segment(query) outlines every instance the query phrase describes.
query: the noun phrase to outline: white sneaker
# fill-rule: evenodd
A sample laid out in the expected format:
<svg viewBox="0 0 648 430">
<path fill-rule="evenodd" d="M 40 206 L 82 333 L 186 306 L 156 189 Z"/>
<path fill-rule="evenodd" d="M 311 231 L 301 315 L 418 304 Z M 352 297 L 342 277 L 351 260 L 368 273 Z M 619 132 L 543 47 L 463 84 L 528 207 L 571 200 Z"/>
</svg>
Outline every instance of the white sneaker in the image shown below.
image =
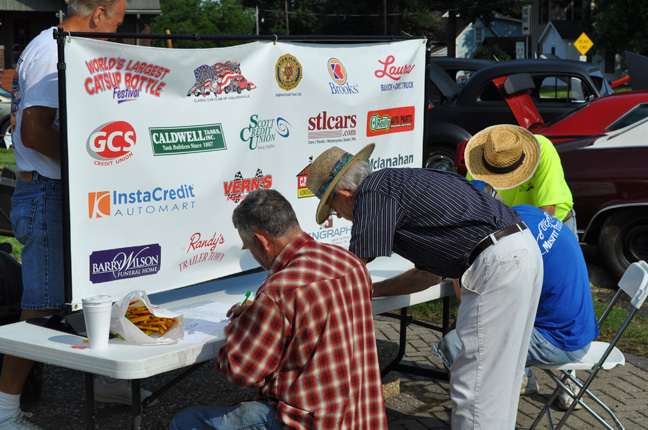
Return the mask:
<svg viewBox="0 0 648 430">
<path fill-rule="evenodd" d="M 562 410 L 567 410 L 572 404 L 574 400 L 565 390 L 561 390 L 558 397 L 558 407 Z M 576 384 L 570 380 L 566 380 L 565 384 L 574 394 L 578 394 L 580 392 L 580 388 Z M 583 408 L 579 402 L 574 408 L 575 411 Z"/>
<path fill-rule="evenodd" d="M 33 414 L 19 411 L 13 416 L 5 421 L 0 423 L 0 430 L 43 430 L 42 428 L 30 422 L 27 418 L 31 418 Z"/>
<path fill-rule="evenodd" d="M 119 403 L 128 405 L 132 405 L 132 393 L 130 381 L 103 377 L 104 376 L 96 376 L 94 380 L 94 400 L 96 401 L 110 403 Z M 141 389 L 140 399 L 144 399 L 152 394 L 149 390 Z M 155 400 L 146 406 L 152 406 L 159 403 L 157 399 Z"/>
<path fill-rule="evenodd" d="M 532 372 L 530 378 L 525 374 L 523 374 L 523 378 L 520 393 L 520 395 L 527 396 L 534 394 L 538 392 L 538 387 L 537 382 Z"/>
</svg>

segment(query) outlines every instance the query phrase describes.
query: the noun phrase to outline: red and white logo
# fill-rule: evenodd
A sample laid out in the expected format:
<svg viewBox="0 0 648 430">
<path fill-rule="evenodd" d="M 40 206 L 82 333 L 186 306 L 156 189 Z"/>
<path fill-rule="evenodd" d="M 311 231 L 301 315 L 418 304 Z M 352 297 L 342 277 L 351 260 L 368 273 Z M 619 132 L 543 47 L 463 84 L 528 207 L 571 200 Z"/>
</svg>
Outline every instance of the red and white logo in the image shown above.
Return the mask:
<svg viewBox="0 0 648 430">
<path fill-rule="evenodd" d="M 411 65 L 405 64 L 393 65 L 397 62 L 393 55 L 389 55 L 384 61 L 378 60 L 381 65 L 380 69 L 375 70 L 375 76 L 378 78 L 384 78 L 386 77 L 396 81 L 400 80 L 402 76 L 411 73 L 416 65 Z"/>
<path fill-rule="evenodd" d="M 124 121 L 115 121 L 103 125 L 94 130 L 89 137 L 87 143 L 87 150 L 90 156 L 95 160 L 94 164 L 98 166 L 110 166 L 124 161 L 131 157 L 136 143 L 136 134 L 132 125 Z"/>
</svg>

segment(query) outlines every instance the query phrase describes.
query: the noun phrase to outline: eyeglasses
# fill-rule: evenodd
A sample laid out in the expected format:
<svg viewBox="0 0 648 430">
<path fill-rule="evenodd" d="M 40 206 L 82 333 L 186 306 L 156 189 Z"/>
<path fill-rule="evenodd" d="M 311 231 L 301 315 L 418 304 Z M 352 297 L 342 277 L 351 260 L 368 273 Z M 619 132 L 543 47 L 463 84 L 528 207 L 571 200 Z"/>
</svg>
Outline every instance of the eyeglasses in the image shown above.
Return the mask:
<svg viewBox="0 0 648 430">
<path fill-rule="evenodd" d="M 331 216 L 337 216 L 337 211 L 331 207 L 335 199 L 337 194 L 334 192 L 331 196 L 328 203 L 329 209 L 328 215 Z"/>
</svg>

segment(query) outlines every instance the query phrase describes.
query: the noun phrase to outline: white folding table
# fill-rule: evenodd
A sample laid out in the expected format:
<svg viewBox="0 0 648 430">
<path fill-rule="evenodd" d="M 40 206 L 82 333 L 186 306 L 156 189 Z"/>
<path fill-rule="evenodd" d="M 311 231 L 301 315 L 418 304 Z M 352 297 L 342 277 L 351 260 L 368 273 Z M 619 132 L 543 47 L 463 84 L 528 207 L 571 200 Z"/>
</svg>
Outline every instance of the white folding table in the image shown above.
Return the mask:
<svg viewBox="0 0 648 430">
<path fill-rule="evenodd" d="M 139 396 L 139 380 L 165 372 L 198 364 L 215 358 L 224 341 L 224 335 L 221 329 L 209 334 L 200 343 L 179 343 L 168 345 L 145 346 L 129 343 L 117 338 L 110 339 L 108 348 L 101 350 L 88 349 L 83 337 L 24 322 L 0 326 L 0 352 L 49 364 L 83 371 L 86 375 L 86 420 L 88 428 L 94 428 L 93 378 L 95 374 L 108 376 L 119 379 L 133 380 L 133 429 L 141 428 L 141 402 Z M 267 272 L 261 271 L 234 276 L 197 285 L 151 295 L 151 303 L 170 309 L 179 309 L 211 302 L 233 304 L 241 301 L 247 291 L 255 291 L 265 280 Z M 401 315 L 390 314 L 401 320 L 401 350 L 396 360 L 388 366 L 388 370 L 408 371 L 408 367 L 399 364 L 405 349 L 407 324 L 411 323 L 404 310 L 408 306 L 442 298 L 446 299 L 455 292 L 450 282 L 444 282 L 417 293 L 398 296 L 374 298 L 372 311 L 375 315 L 403 308 Z M 395 276 L 413 267 L 411 263 L 395 254 L 392 258 L 381 257 L 368 264 L 374 282 Z M 199 317 L 185 313 L 184 320 L 186 325 Z M 447 317 L 446 322 L 443 329 L 447 329 Z"/>
</svg>

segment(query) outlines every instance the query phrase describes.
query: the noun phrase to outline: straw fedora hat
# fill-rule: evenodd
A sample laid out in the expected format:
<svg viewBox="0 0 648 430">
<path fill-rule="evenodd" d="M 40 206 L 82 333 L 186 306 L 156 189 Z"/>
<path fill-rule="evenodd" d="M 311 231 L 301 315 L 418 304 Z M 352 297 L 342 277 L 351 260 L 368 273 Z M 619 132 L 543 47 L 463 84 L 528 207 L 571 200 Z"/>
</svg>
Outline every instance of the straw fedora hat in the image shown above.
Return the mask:
<svg viewBox="0 0 648 430">
<path fill-rule="evenodd" d="M 489 183 L 494 189 L 503 190 L 513 188 L 528 180 L 534 173 L 538 165 L 541 149 L 538 141 L 531 132 L 521 127 L 513 125 L 495 125 L 487 128 L 479 132 L 469 140 L 466 146 L 464 155 L 467 168 L 473 178 Z"/>
<path fill-rule="evenodd" d="M 306 184 L 309 190 L 317 196 L 320 200 L 316 213 L 316 220 L 318 224 L 322 224 L 328 217 L 329 211 L 328 199 L 332 191 L 339 180 L 355 160 L 367 161 L 374 149 L 375 143 L 370 143 L 361 149 L 357 154 L 353 155 L 345 151 L 338 147 L 331 147 L 317 157 L 310 166 Z"/>
</svg>

